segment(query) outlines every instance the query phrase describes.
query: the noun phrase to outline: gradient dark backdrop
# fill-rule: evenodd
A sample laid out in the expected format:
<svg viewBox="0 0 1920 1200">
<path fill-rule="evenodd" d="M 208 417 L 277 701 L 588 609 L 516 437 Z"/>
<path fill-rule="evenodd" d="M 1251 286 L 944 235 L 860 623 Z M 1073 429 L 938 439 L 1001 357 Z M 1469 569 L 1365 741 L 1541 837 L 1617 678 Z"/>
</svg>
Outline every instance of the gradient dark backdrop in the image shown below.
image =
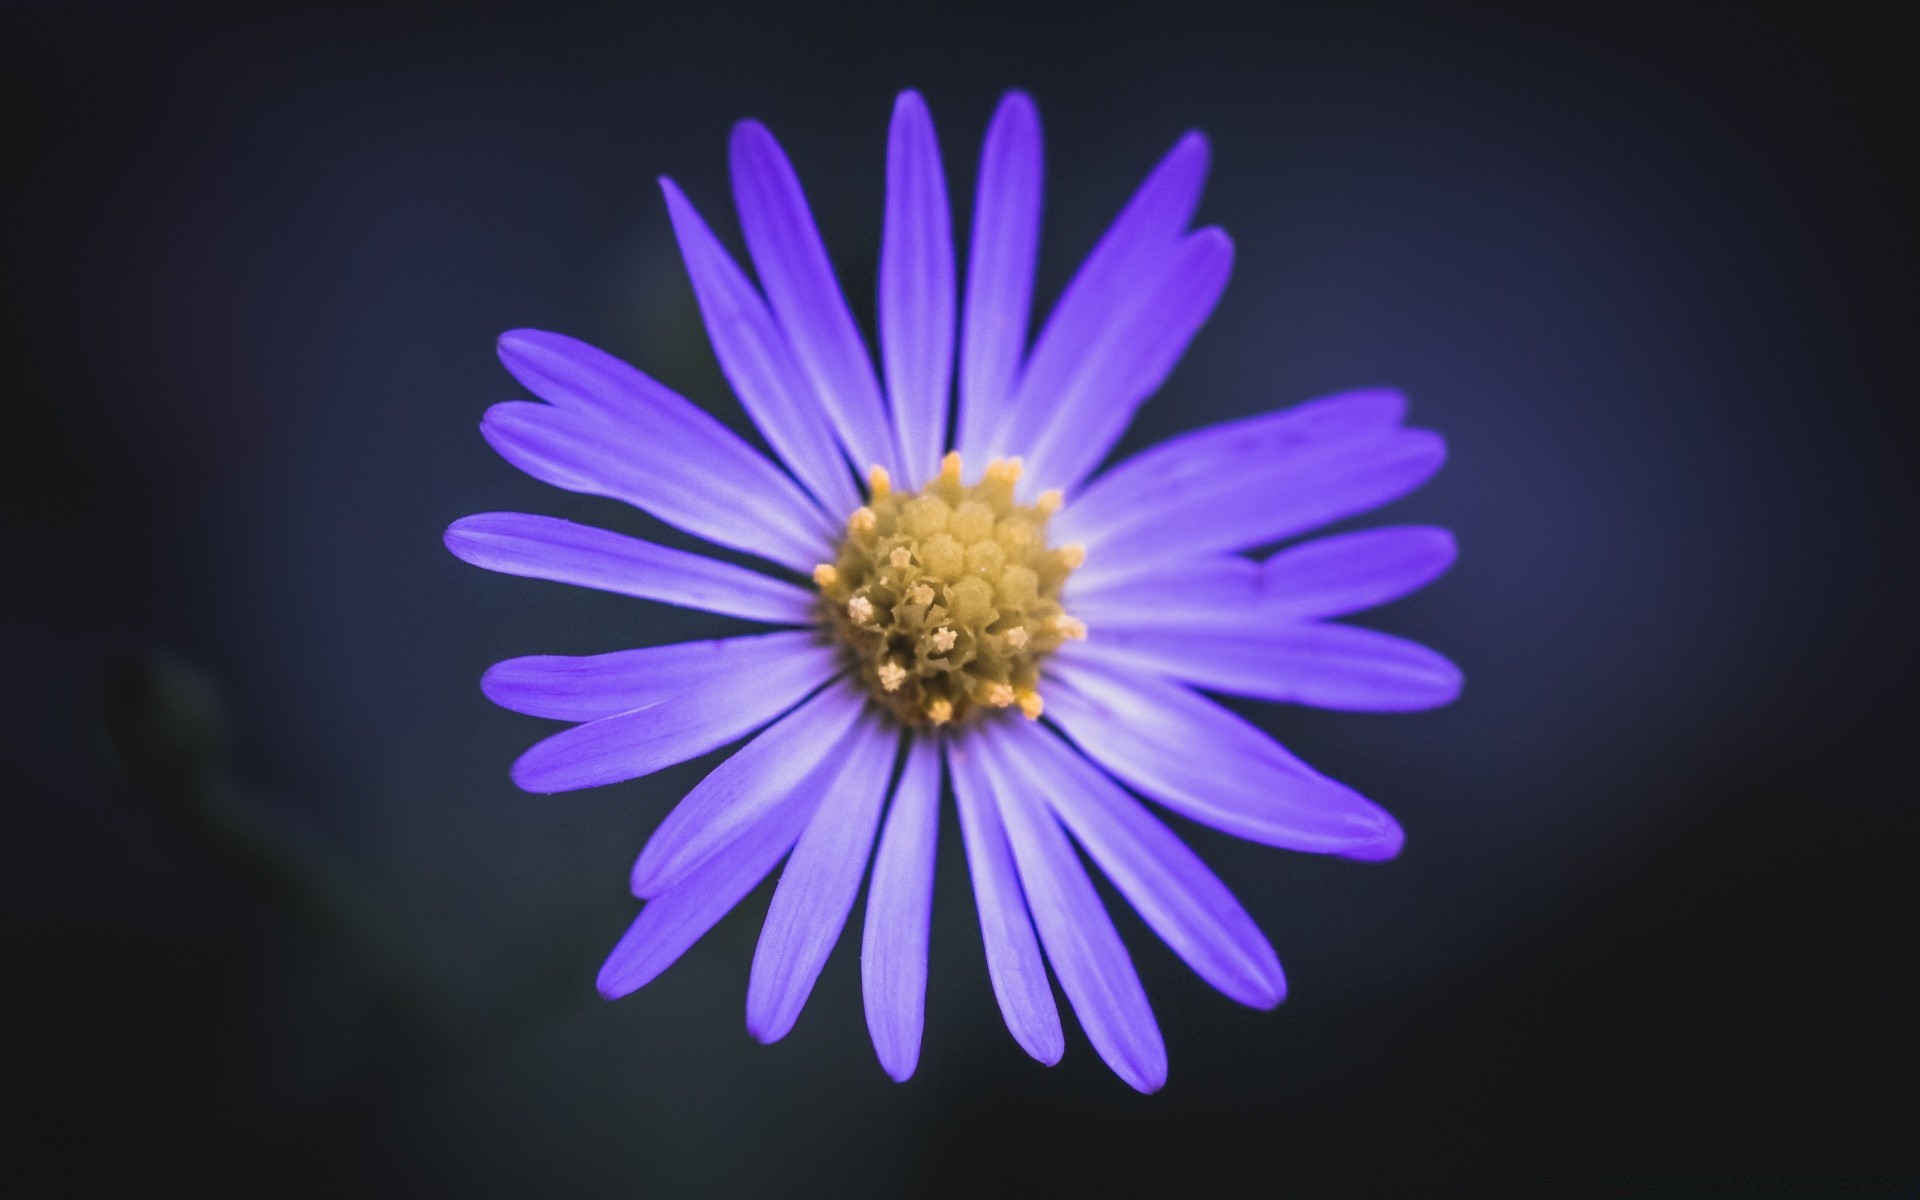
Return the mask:
<svg viewBox="0 0 1920 1200">
<path fill-rule="evenodd" d="M 1079 18 L 1026 5 L 972 12 L 643 6 L 408 17 L 353 7 L 245 19 L 168 6 L 19 4 L 7 10 L 10 358 L 8 554 L 13 703 L 4 871 L 16 1169 L 198 1188 L 543 1195 L 1127 1191 L 1406 1189 L 1575 1168 L 1912 1168 L 1916 1106 L 1912 456 L 1895 417 L 1914 402 L 1914 47 L 1888 7 L 1619 9 L 1583 15 L 1321 4 L 1236 22 L 1194 5 L 1124 6 Z M 1027 1061 L 993 1009 L 951 815 L 943 832 L 926 1049 L 916 1078 L 895 1087 L 874 1064 L 858 1002 L 856 937 L 843 939 L 795 1033 L 765 1049 L 743 1031 L 743 994 L 764 888 L 651 988 L 613 1005 L 591 991 L 596 966 L 632 914 L 625 872 L 651 827 L 712 759 L 587 794 L 518 795 L 506 767 L 547 726 L 486 704 L 475 681 L 500 656 L 608 650 L 727 629 L 725 621 L 465 568 L 440 548 L 440 529 L 467 512 L 523 508 L 658 535 L 647 517 L 534 484 L 493 456 L 475 430 L 486 404 L 516 394 L 490 349 L 504 328 L 564 329 L 633 359 L 737 424 L 740 417 L 704 345 L 653 178 L 673 174 L 732 240 L 724 138 L 738 116 L 767 119 L 795 159 L 857 306 L 870 312 L 888 106 L 901 86 L 926 92 L 957 192 L 969 193 L 980 132 L 1002 89 L 1029 88 L 1045 119 L 1050 175 L 1041 287 L 1047 301 L 1147 167 L 1188 126 L 1212 135 L 1217 164 L 1201 216 L 1236 237 L 1239 264 L 1220 310 L 1122 448 L 1353 385 L 1398 384 L 1453 450 L 1438 480 L 1377 518 L 1451 525 L 1464 553 L 1441 583 L 1368 619 L 1451 654 L 1469 679 L 1459 704 L 1413 717 L 1245 708 L 1307 758 L 1387 805 L 1409 830 L 1404 856 L 1378 867 L 1275 852 L 1182 826 L 1270 933 L 1293 987 L 1274 1014 L 1246 1012 L 1206 989 L 1128 915 L 1121 920 L 1168 1037 L 1173 1074 L 1162 1095 L 1135 1096 L 1074 1033 L 1057 1069 Z M 251 814 L 341 877 L 427 980 L 404 1001 L 286 902 L 282 866 L 249 871 L 116 768 L 101 715 L 118 666 L 153 645 L 201 665 L 228 697 Z"/>
</svg>

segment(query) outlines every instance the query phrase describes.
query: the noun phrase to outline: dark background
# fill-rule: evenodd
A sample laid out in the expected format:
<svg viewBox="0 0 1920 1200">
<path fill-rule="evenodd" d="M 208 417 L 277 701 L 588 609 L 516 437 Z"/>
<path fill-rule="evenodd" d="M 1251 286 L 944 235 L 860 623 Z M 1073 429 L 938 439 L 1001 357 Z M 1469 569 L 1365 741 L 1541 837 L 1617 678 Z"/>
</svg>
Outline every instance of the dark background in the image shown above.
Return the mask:
<svg viewBox="0 0 1920 1200">
<path fill-rule="evenodd" d="M 1193 5 L 886 9 L 609 6 L 424 13 L 336 7 L 245 17 L 166 5 L 46 4 L 7 7 L 8 583 L 11 701 L 4 886 L 13 1169 L 75 1189 L 117 1177 L 217 1193 L 697 1194 L 1430 1189 L 1589 1169 L 1912 1169 L 1917 1105 L 1912 452 L 1896 421 L 1915 402 L 1915 45 L 1891 7 L 1437 10 L 1378 4 L 1283 7 L 1254 22 Z M 726 630 L 726 621 L 465 568 L 440 548 L 440 529 L 474 510 L 538 510 L 667 538 L 647 517 L 533 483 L 493 456 L 475 430 L 486 404 L 515 395 L 491 339 L 516 325 L 564 330 L 610 348 L 739 423 L 702 336 L 653 179 L 671 173 L 733 243 L 724 140 L 734 118 L 767 119 L 795 159 L 859 312 L 870 313 L 888 109 L 905 85 L 931 102 L 956 194 L 969 196 L 979 135 L 1005 87 L 1035 94 L 1049 142 L 1044 304 L 1150 164 L 1188 126 L 1212 135 L 1217 164 L 1200 217 L 1235 236 L 1239 262 L 1220 310 L 1122 448 L 1353 385 L 1399 384 L 1453 452 L 1437 481 L 1376 517 L 1454 527 L 1463 557 L 1439 585 L 1365 619 L 1452 655 L 1469 679 L 1457 705 L 1412 717 L 1244 707 L 1306 758 L 1385 804 L 1409 830 L 1404 856 L 1379 867 L 1272 851 L 1180 825 L 1270 933 L 1293 987 L 1275 1013 L 1247 1012 L 1205 988 L 1129 914 L 1119 917 L 1170 1043 L 1170 1084 L 1142 1098 L 1108 1074 L 1075 1029 L 1056 1069 L 1026 1060 L 993 1008 L 951 813 L 943 830 L 926 1047 L 914 1080 L 890 1084 L 865 1044 L 855 937 L 844 937 L 795 1033 L 770 1049 L 745 1035 L 741 1006 L 764 887 L 652 987 L 612 1005 L 592 992 L 594 970 L 633 913 L 625 872 L 652 825 L 714 758 L 590 793 L 531 798 L 512 789 L 506 767 L 548 724 L 492 708 L 474 685 L 498 657 L 607 650 Z M 204 770 L 195 679 L 223 693 L 234 737 L 231 773 Z"/>
</svg>

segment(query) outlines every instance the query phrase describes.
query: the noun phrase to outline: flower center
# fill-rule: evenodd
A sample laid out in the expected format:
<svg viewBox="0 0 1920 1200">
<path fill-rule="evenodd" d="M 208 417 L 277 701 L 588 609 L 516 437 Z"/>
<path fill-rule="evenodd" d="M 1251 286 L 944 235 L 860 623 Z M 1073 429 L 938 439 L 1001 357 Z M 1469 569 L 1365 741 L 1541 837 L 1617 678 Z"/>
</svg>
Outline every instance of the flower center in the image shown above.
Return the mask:
<svg viewBox="0 0 1920 1200">
<path fill-rule="evenodd" d="M 884 468 L 871 468 L 869 503 L 853 512 L 835 561 L 815 568 L 825 626 L 848 653 L 854 669 L 877 701 L 908 725 L 936 725 L 969 720 L 985 710 L 1017 706 L 1030 720 L 1043 710 L 1037 689 L 1040 661 L 1065 640 L 1085 638 L 1085 625 L 1064 613 L 1058 598 L 1065 579 L 1086 557 L 1078 543 L 1050 549 L 1045 536 L 1047 520 L 1062 500 L 1059 491 L 1044 492 L 1031 507 L 1013 501 L 1021 460 L 993 460 L 978 485 L 963 486 L 960 454 L 947 453 L 937 478 L 918 494 L 895 493 Z"/>
</svg>

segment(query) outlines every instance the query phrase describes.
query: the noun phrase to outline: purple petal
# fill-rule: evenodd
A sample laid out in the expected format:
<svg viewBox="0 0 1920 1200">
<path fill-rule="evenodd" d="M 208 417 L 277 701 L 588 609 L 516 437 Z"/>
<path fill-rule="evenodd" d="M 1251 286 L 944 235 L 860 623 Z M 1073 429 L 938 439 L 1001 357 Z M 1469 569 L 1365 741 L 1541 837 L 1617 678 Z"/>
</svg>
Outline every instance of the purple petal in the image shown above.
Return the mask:
<svg viewBox="0 0 1920 1200">
<path fill-rule="evenodd" d="M 1047 957 L 1096 1051 L 1125 1082 L 1142 1092 L 1155 1092 L 1165 1083 L 1167 1063 L 1164 1045 L 1143 989 L 1126 950 L 1074 850 L 1052 814 L 1029 794 L 1033 785 L 1009 751 L 1003 726 L 983 731 L 984 759 L 1027 900 Z"/>
<path fill-rule="evenodd" d="M 648 902 L 602 966 L 596 985 L 603 996 L 614 1000 L 651 982 L 750 892 L 792 847 L 819 803 L 819 793 L 801 791 L 765 813 L 759 821 L 739 832 L 724 853 L 713 857 L 669 891 Z"/>
<path fill-rule="evenodd" d="M 1093 760 L 1139 792 L 1194 820 L 1247 839 L 1284 848 L 1370 860 L 1392 858 L 1402 847 L 1403 831 L 1389 814 L 1352 790 L 1312 770 L 1251 724 L 1177 683 L 1145 673 L 1062 655 L 1051 662 L 1046 714 Z"/>
<path fill-rule="evenodd" d="M 1090 626 L 1105 628 L 1175 628 L 1235 631 L 1279 621 L 1344 615 L 1382 604 L 1419 589 L 1445 571 L 1455 558 L 1455 541 L 1447 530 L 1432 527 L 1397 526 L 1336 535 L 1294 546 L 1261 563 L 1233 555 L 1212 555 L 1179 562 L 1160 572 L 1131 576 L 1105 576 L 1082 583 L 1077 572 L 1063 598 L 1071 612 Z"/>
<path fill-rule="evenodd" d="M 1263 563 L 1268 615 L 1302 618 L 1341 616 L 1380 605 L 1420 589 L 1446 571 L 1458 553 L 1452 533 L 1436 527 L 1403 526 L 1367 530 L 1323 538 L 1287 549 Z"/>
<path fill-rule="evenodd" d="M 1417 711 L 1448 704 L 1459 695 L 1462 679 L 1458 668 L 1443 656 L 1417 643 L 1368 629 L 1320 622 L 1282 622 L 1243 631 L 1091 628 L 1088 641 L 1072 649 L 1106 661 L 1130 663 L 1212 690 L 1262 699 L 1350 711 Z"/>
<path fill-rule="evenodd" d="M 1015 90 L 1002 98 L 983 144 L 973 217 L 961 351 L 957 447 L 967 460 L 985 459 L 990 437 L 1005 418 L 1027 337 L 1042 213 L 1043 155 L 1039 118 L 1031 98 Z"/>
<path fill-rule="evenodd" d="M 1264 460 L 1281 464 L 1287 458 L 1356 439 L 1382 437 L 1403 421 L 1408 406 L 1403 394 L 1387 389 L 1369 389 L 1313 399 L 1284 410 L 1202 428 L 1168 440 L 1118 464 L 1090 484 L 1053 518 L 1055 535 L 1092 544 L 1141 524 L 1155 523 L 1165 492 L 1186 489 L 1208 481 L 1220 458 Z"/>
<path fill-rule="evenodd" d="M 1134 305 L 1143 282 L 1160 276 L 1166 259 L 1192 220 L 1207 173 L 1210 155 L 1206 137 L 1194 131 L 1183 137 L 1153 170 L 1092 251 L 1068 285 L 1041 332 L 1020 377 L 1006 420 L 991 434 L 987 450 L 991 455 L 1024 454 L 1053 419 L 1055 399 L 1079 373 L 1118 317 Z"/>
<path fill-rule="evenodd" d="M 513 764 L 512 773 L 515 783 L 528 792 L 547 793 L 584 788 L 636 778 L 705 753 L 739 739 L 789 709 L 831 677 L 836 665 L 830 656 L 795 654 L 785 657 L 769 656 L 767 668 L 755 674 L 748 688 L 730 673 L 712 677 L 649 707 L 589 721 L 536 743 Z"/>
<path fill-rule="evenodd" d="M 756 121 L 736 124 L 729 144 L 734 196 L 749 250 L 773 310 L 857 466 L 882 465 L 897 477 L 901 475 L 886 411 L 872 364 L 845 300 L 794 170 L 770 132 Z"/>
<path fill-rule="evenodd" d="M 1267 598 L 1262 564 L 1238 555 L 1208 555 L 1184 560 L 1166 570 L 1136 575 L 1089 575 L 1085 569 L 1076 570 L 1063 587 L 1061 601 L 1069 613 L 1092 626 L 1137 624 L 1202 625 L 1223 619 L 1222 613 L 1235 613 Z"/>
<path fill-rule="evenodd" d="M 1131 303 L 1117 310 L 1076 371 L 1050 393 L 1055 413 L 1025 448 L 1033 487 L 1073 491 L 1116 444 L 1141 403 L 1159 388 L 1215 306 L 1231 272 L 1233 245 L 1223 232 L 1209 228 L 1193 234 L 1166 259 L 1160 275 L 1140 283 Z"/>
<path fill-rule="evenodd" d="M 928 736 L 913 737 L 876 854 L 868 893 L 862 949 L 862 984 L 868 1028 L 880 1063 L 894 1081 L 903 1082 L 914 1073 L 922 1038 L 936 847 L 939 821 L 940 755 L 937 740 Z"/>
<path fill-rule="evenodd" d="M 1228 889 L 1172 831 L 1155 819 L 1138 802 L 1054 736 L 1024 722 L 1012 722 L 1003 733 L 1004 752 L 1152 929 L 1209 983 L 1238 1002 L 1264 1009 L 1277 1005 L 1285 995 L 1284 975 L 1270 944 Z"/>
<path fill-rule="evenodd" d="M 898 727 L 870 711 L 835 755 L 840 770 L 798 842 L 778 884 L 753 959 L 747 999 L 747 1026 L 753 1037 L 766 1044 L 778 1040 L 791 1030 L 844 926 L 867 866 L 898 743 Z"/>
<path fill-rule="evenodd" d="M 660 180 L 682 255 L 719 363 L 746 410 L 775 450 L 832 515 L 850 513 L 861 501 L 826 411 L 815 395 L 812 382 L 794 360 L 785 337 L 758 292 L 671 179 Z"/>
<path fill-rule="evenodd" d="M 531 656 L 501 661 L 488 670 L 482 680 L 482 691 L 499 706 L 530 715 L 570 721 L 593 721 L 704 693 L 721 695 L 759 689 L 763 680 L 777 681 L 790 677 L 823 680 L 835 672 L 837 653 L 812 631 L 791 631 L 726 639 L 689 642 L 589 656 Z"/>
<path fill-rule="evenodd" d="M 812 624 L 816 598 L 797 586 L 730 564 L 553 517 L 514 513 L 485 513 L 462 518 L 445 530 L 444 541 L 451 553 L 471 564 L 503 573 L 571 584 L 758 621 L 782 624 Z"/>
<path fill-rule="evenodd" d="M 955 264 L 949 200 L 934 125 L 919 93 L 904 91 L 897 100 L 889 136 L 887 197 L 878 289 L 880 339 L 887 386 L 907 487 L 917 489 L 934 476 L 945 446 L 947 409 L 955 343 Z"/>
<path fill-rule="evenodd" d="M 481 431 L 500 454 L 525 472 L 567 490 L 611 497 L 635 505 L 695 535 L 807 572 L 830 552 L 837 529 L 793 481 L 710 416 L 626 364 L 587 345 L 559 335 L 520 330 L 501 337 L 501 359 L 523 384 L 552 405 L 508 401 L 488 409 Z"/>
<path fill-rule="evenodd" d="M 1437 471 L 1446 457 L 1441 436 L 1425 430 L 1397 430 L 1386 437 L 1336 446 L 1282 463 L 1221 462 L 1213 479 L 1164 494 L 1156 513 L 1156 521 L 1098 543 L 1100 561 L 1114 571 L 1143 571 L 1197 553 L 1244 549 L 1268 544 L 1382 505 L 1417 488 Z"/>
<path fill-rule="evenodd" d="M 1278 452 L 1262 430 L 1246 430 L 1244 436 L 1187 444 L 1188 477 L 1163 487 L 1138 508 L 1124 527 L 1087 537 L 1062 531 L 1060 536 L 1087 543 L 1089 575 L 1102 577 L 1147 572 L 1189 557 L 1266 545 L 1378 506 L 1420 488 L 1446 459 L 1446 442 L 1429 430 L 1392 430 Z"/>
<path fill-rule="evenodd" d="M 838 749 L 864 707 L 864 695 L 844 681 L 831 685 L 720 764 L 669 813 L 647 843 L 634 866 L 630 882 L 634 895 L 657 896 L 676 884 L 806 781 L 817 765 Z"/>
<path fill-rule="evenodd" d="M 1050 985 L 992 787 L 986 779 L 979 733 L 966 731 L 949 739 L 946 750 L 993 989 L 1010 1032 L 1031 1057 L 1050 1066 L 1064 1053 L 1064 1037 Z"/>
</svg>

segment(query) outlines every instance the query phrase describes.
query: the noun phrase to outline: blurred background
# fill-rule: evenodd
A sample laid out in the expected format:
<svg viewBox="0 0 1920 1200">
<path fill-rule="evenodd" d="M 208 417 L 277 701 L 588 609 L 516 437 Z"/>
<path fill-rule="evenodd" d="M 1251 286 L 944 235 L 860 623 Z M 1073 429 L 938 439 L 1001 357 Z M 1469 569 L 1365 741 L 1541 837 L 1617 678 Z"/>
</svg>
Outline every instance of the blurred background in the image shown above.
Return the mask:
<svg viewBox="0 0 1920 1200">
<path fill-rule="evenodd" d="M 1255 20 L 1198 5 L 1032 6 L 281 6 L 271 17 L 165 4 L 7 5 L 9 448 L 10 775 L 4 889 L 15 1170 L 77 1191 L 122 1175 L 219 1194 L 696 1195 L 1429 1190 L 1576 1170 L 1912 1168 L 1917 1103 L 1912 448 L 1898 422 L 1915 399 L 1915 44 L 1894 6 L 1466 8 L 1343 3 L 1277 7 Z M 874 1062 L 859 1005 L 857 936 L 843 938 L 794 1034 L 768 1049 L 744 1032 L 744 991 L 766 887 L 643 992 L 611 1005 L 593 992 L 595 969 L 634 913 L 625 873 L 652 826 L 719 755 L 620 786 L 543 798 L 516 793 L 507 766 L 551 725 L 491 707 L 475 686 L 486 665 L 513 654 L 594 652 L 730 632 L 726 620 L 469 569 L 441 549 L 443 526 L 477 510 L 549 512 L 690 546 L 642 514 L 538 485 L 493 456 L 476 431 L 486 405 L 518 394 L 491 351 L 505 328 L 561 329 L 615 351 L 745 429 L 703 338 L 654 180 L 671 174 L 737 248 L 725 172 L 729 124 L 762 117 L 795 159 L 857 312 L 871 314 L 890 101 L 910 85 L 931 102 L 956 195 L 970 196 L 980 134 L 1003 89 L 1030 89 L 1048 135 L 1044 306 L 1159 154 L 1190 126 L 1212 135 L 1216 166 L 1200 216 L 1237 239 L 1236 274 L 1216 315 L 1121 449 L 1356 385 L 1397 384 L 1453 454 L 1427 488 L 1368 519 L 1450 525 L 1464 551 L 1438 585 L 1362 619 L 1453 656 L 1469 679 L 1457 705 L 1408 717 L 1239 706 L 1315 765 L 1385 804 L 1409 831 L 1401 859 L 1373 866 L 1267 850 L 1175 821 L 1262 923 L 1287 967 L 1293 994 L 1271 1014 L 1222 999 L 1116 908 L 1170 1045 L 1170 1084 L 1143 1098 L 1109 1075 L 1071 1022 L 1066 1059 L 1044 1070 L 1016 1048 L 993 1006 L 952 813 L 942 830 L 926 1045 L 917 1076 L 896 1087 Z"/>
</svg>

